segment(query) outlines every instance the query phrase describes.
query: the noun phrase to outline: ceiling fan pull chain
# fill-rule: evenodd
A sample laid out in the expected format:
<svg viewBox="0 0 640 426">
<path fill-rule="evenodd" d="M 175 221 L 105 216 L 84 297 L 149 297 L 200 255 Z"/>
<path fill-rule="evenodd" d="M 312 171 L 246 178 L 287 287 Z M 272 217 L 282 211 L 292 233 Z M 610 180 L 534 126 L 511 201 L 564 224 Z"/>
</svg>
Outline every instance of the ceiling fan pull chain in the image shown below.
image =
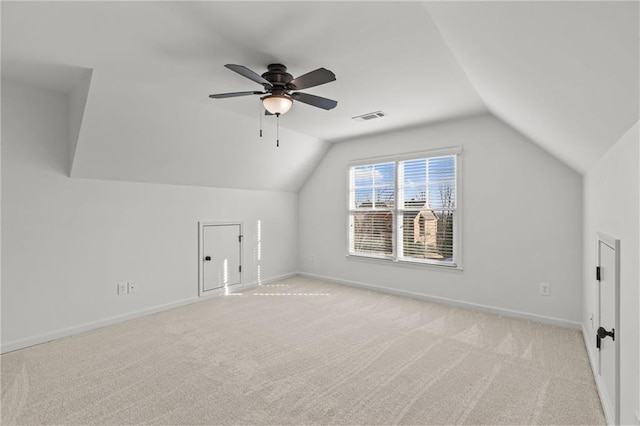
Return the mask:
<svg viewBox="0 0 640 426">
<path fill-rule="evenodd" d="M 259 137 L 263 138 L 262 137 L 262 122 L 263 108 L 262 101 L 260 101 L 259 117 L 260 122 L 260 126 Z"/>
<path fill-rule="evenodd" d="M 276 146 L 279 147 L 279 118 L 280 114 L 274 114 L 276 115 L 277 127 L 277 142 Z"/>
</svg>

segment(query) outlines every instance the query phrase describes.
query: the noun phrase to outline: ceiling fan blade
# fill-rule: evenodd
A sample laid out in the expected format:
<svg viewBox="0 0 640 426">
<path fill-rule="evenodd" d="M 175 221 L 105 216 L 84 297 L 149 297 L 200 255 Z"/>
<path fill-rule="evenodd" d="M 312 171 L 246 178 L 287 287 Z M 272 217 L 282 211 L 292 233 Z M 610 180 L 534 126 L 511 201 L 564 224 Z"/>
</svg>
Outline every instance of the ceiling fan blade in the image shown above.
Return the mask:
<svg viewBox="0 0 640 426">
<path fill-rule="evenodd" d="M 337 80 L 335 74 L 331 71 L 324 68 L 320 68 L 315 70 L 291 80 L 288 84 L 289 90 L 299 90 L 317 86 Z"/>
<path fill-rule="evenodd" d="M 226 64 L 225 67 L 247 78 L 268 88 L 272 87 L 271 83 L 258 74 L 246 67 L 241 65 L 231 64 Z"/>
<path fill-rule="evenodd" d="M 266 94 L 266 92 L 250 91 L 246 91 L 244 92 L 236 92 L 217 94 L 213 94 L 209 95 L 210 98 L 217 99 L 221 99 L 226 98 L 243 96 L 252 95 L 259 95 Z"/>
<path fill-rule="evenodd" d="M 296 100 L 313 106 L 327 110 L 334 109 L 337 105 L 337 101 L 322 97 L 308 94 L 306 93 L 297 92 L 292 94 L 291 93 L 291 97 Z"/>
</svg>

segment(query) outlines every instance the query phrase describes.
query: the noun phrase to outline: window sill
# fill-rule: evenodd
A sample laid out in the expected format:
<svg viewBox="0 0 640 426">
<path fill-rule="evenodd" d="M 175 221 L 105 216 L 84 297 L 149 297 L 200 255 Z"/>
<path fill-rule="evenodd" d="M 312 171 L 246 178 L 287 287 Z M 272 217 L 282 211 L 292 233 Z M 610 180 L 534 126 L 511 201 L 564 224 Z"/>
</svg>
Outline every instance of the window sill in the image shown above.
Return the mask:
<svg viewBox="0 0 640 426">
<path fill-rule="evenodd" d="M 435 269 L 441 271 L 460 272 L 464 271 L 461 265 L 452 265 L 451 266 L 439 264 L 423 262 L 415 262 L 404 260 L 399 260 L 380 257 L 366 256 L 354 254 L 347 254 L 345 257 L 350 260 L 361 262 L 380 264 L 417 269 Z"/>
</svg>

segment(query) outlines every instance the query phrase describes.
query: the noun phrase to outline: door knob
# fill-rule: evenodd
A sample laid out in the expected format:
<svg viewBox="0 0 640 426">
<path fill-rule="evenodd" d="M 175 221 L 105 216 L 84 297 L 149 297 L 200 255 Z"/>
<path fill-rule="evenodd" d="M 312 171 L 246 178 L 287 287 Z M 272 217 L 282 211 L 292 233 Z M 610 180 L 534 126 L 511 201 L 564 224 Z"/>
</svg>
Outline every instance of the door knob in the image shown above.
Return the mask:
<svg viewBox="0 0 640 426">
<path fill-rule="evenodd" d="M 615 329 L 610 330 L 612 331 L 607 331 L 605 328 L 601 327 L 599 327 L 597 331 L 598 336 L 602 339 L 606 338 L 608 336 L 612 337 L 612 338 L 615 342 Z"/>
<path fill-rule="evenodd" d="M 615 329 L 608 331 L 604 328 L 603 327 L 599 327 L 597 331 L 596 342 L 596 348 L 599 349 L 601 348 L 601 340 L 609 336 L 615 341 Z"/>
<path fill-rule="evenodd" d="M 207 261 L 211 261 L 211 257 L 209 256 L 205 256 L 204 260 Z"/>
</svg>

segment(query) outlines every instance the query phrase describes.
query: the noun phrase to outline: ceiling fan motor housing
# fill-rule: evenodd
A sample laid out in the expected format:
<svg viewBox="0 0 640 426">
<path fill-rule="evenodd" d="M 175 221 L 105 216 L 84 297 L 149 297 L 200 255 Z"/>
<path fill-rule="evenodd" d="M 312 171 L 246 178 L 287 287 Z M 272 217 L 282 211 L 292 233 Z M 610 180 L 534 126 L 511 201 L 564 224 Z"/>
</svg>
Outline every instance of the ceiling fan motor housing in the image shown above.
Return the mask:
<svg viewBox="0 0 640 426">
<path fill-rule="evenodd" d="M 286 87 L 293 78 L 291 74 L 287 73 L 287 67 L 281 64 L 271 64 L 267 66 L 268 71 L 262 74 L 263 78 L 271 83 L 274 87 L 286 90 Z"/>
</svg>

